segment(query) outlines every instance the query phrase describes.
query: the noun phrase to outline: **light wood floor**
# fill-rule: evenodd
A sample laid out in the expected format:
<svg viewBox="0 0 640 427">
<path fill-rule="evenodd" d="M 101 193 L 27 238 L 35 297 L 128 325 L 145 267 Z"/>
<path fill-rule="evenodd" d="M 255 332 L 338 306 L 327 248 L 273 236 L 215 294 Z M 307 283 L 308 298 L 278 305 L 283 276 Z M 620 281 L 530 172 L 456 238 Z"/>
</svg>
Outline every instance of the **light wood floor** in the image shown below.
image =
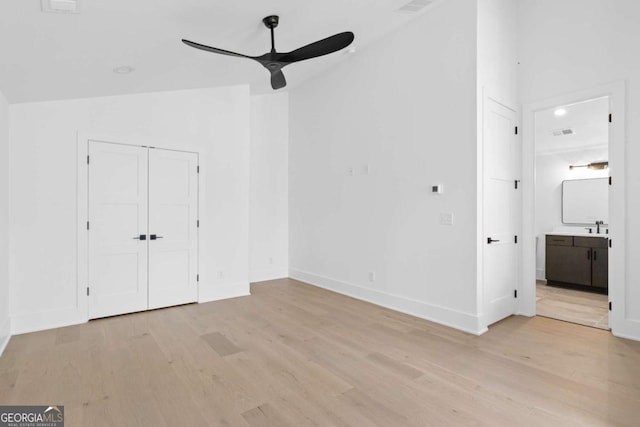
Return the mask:
<svg viewBox="0 0 640 427">
<path fill-rule="evenodd" d="M 606 295 L 571 289 L 551 286 L 547 286 L 545 282 L 538 281 L 536 287 L 536 311 L 537 315 L 543 316 L 606 330 L 609 330 L 608 319 L 608 296 Z"/>
<path fill-rule="evenodd" d="M 284 425 L 421 426 L 478 425 L 496 426 L 637 425 L 640 418 L 640 343 L 616 338 L 607 332 L 540 317 L 512 317 L 492 326 L 487 334 L 477 337 L 287 279 L 253 285 L 251 297 L 172 308 L 93 321 L 86 324 L 13 337 L 0 361 L 0 404 L 64 404 L 67 426 L 115 425 L 191 426 L 210 425 L 243 426 Z"/>
</svg>

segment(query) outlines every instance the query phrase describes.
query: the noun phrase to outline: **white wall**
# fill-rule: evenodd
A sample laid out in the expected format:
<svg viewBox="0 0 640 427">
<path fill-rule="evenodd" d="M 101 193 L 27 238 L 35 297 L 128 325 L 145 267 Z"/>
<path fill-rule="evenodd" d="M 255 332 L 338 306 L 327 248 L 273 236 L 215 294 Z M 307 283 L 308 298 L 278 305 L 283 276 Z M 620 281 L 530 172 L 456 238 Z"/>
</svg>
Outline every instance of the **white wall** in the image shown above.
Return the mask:
<svg viewBox="0 0 640 427">
<path fill-rule="evenodd" d="M 77 131 L 110 139 L 160 147 L 195 150 L 201 152 L 200 247 L 200 301 L 248 293 L 248 241 L 250 126 L 250 98 L 247 86 L 229 88 L 183 91 L 11 105 L 11 140 L 10 265 L 12 326 L 15 333 L 80 322 L 86 319 L 77 291 L 87 285 L 78 281 L 76 275 L 77 263 L 76 232 L 77 222 L 86 218 L 76 218 L 77 153 Z"/>
<path fill-rule="evenodd" d="M 251 148 L 250 223 L 249 227 L 250 241 L 250 280 L 254 282 L 279 278 L 288 277 L 288 92 L 278 93 L 251 97 Z"/>
<path fill-rule="evenodd" d="M 512 0 L 478 0 L 478 48 L 477 59 L 479 101 L 482 101 L 482 94 L 488 96 L 512 109 L 517 109 L 517 41 L 517 4 Z"/>
<path fill-rule="evenodd" d="M 476 34 L 477 18 L 476 3 L 465 0 L 448 0 L 416 19 L 400 31 L 345 59 L 341 65 L 290 92 L 290 201 L 290 275 L 295 278 L 479 334 L 476 293 Z M 454 226 L 439 225 L 441 212 L 454 213 Z M 444 184 L 445 194 L 430 195 L 430 186 Z M 375 272 L 375 281 L 370 281 L 370 272 Z"/>
<path fill-rule="evenodd" d="M 584 164 L 593 161 L 607 160 L 607 148 L 574 151 L 570 152 L 541 154 L 536 156 L 536 204 L 535 225 L 536 247 L 536 278 L 545 279 L 545 233 L 553 231 L 563 230 L 584 233 L 586 226 L 571 226 L 562 224 L 562 180 L 586 179 L 608 177 L 608 170 L 591 170 L 584 168 L 570 170 L 569 166 L 573 164 Z"/>
<path fill-rule="evenodd" d="M 9 284 L 9 200 L 9 168 L 10 164 L 9 157 L 9 106 L 3 94 L 0 91 L 0 355 L 8 341 L 10 334 L 9 297 L 10 293 Z"/>
<path fill-rule="evenodd" d="M 635 195 L 640 194 L 640 168 L 634 166 L 640 161 L 640 145 L 636 143 L 640 138 L 640 56 L 635 54 L 640 34 L 637 18 L 640 14 L 640 2 L 633 0 L 519 0 L 519 88 L 523 104 L 527 104 L 618 81 L 626 81 L 626 158 L 627 162 L 626 175 L 626 243 L 627 255 L 624 311 L 626 320 L 636 325 L 628 333 L 640 340 L 640 263 L 636 262 L 640 257 L 640 222 L 635 219 L 640 217 L 640 199 Z"/>
</svg>

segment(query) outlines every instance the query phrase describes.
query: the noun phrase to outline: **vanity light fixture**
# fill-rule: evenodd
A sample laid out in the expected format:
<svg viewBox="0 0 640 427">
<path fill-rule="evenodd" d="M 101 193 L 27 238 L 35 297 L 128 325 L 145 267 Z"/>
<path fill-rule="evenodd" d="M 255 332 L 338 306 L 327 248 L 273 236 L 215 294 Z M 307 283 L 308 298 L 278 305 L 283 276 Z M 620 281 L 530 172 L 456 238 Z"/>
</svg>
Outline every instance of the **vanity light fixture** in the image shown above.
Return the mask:
<svg viewBox="0 0 640 427">
<path fill-rule="evenodd" d="M 604 161 L 602 162 L 593 162 L 588 164 L 580 165 L 570 165 L 569 168 L 571 170 L 578 168 L 587 168 L 593 170 L 599 170 L 608 169 L 608 161 Z"/>
<path fill-rule="evenodd" d="M 560 117 L 566 115 L 567 111 L 565 108 L 558 108 L 554 111 L 554 115 Z"/>
</svg>

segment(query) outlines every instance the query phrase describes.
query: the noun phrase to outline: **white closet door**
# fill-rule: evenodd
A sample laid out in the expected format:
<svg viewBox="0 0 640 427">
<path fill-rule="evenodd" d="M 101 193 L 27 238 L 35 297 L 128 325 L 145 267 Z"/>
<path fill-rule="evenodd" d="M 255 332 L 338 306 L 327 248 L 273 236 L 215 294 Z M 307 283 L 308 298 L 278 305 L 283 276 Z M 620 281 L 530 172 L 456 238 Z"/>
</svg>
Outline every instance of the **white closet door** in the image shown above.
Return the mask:
<svg viewBox="0 0 640 427">
<path fill-rule="evenodd" d="M 197 237 L 198 179 L 197 174 L 198 154 L 159 149 L 149 149 L 149 308 L 151 309 L 193 302 L 197 301 Z"/>
<path fill-rule="evenodd" d="M 147 208 L 148 164 L 146 148 L 90 141 L 89 146 L 90 163 L 89 168 L 89 214 L 90 228 L 88 233 L 89 255 L 89 318 L 96 318 L 143 310 L 147 310 L 147 263 L 148 257 L 146 240 L 140 240 L 140 235 L 147 235 Z"/>
<path fill-rule="evenodd" d="M 483 244 L 484 268 L 484 315 L 488 326 L 515 313 L 516 308 L 514 291 L 518 288 L 519 254 L 516 239 L 520 228 L 521 208 L 520 193 L 515 184 L 519 176 L 519 162 L 518 139 L 515 132 L 516 120 L 516 112 L 488 98 L 485 102 L 484 115 L 484 188 L 483 192 L 484 232 Z"/>
</svg>

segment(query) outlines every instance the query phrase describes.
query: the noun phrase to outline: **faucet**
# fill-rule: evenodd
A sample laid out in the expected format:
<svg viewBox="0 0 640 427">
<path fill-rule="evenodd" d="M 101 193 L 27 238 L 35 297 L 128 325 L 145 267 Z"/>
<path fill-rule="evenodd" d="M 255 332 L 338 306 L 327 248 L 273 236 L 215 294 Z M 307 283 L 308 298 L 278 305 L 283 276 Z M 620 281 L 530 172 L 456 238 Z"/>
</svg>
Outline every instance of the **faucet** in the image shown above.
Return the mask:
<svg viewBox="0 0 640 427">
<path fill-rule="evenodd" d="M 600 225 L 602 225 L 605 223 L 602 221 L 596 221 L 595 224 L 597 228 L 596 233 L 596 234 L 600 234 Z"/>
</svg>

